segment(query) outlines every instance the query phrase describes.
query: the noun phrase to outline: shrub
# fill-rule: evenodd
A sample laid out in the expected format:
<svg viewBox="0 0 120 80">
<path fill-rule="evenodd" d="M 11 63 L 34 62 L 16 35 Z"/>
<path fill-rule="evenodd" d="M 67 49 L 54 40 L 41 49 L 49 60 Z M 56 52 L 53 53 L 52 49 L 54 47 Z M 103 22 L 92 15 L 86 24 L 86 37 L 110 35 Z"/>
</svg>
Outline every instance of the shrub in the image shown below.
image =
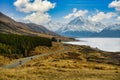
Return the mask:
<svg viewBox="0 0 120 80">
<path fill-rule="evenodd" d="M 54 36 L 53 38 L 52 36 L 51 41 L 56 42 L 57 42 L 57 40 Z"/>
</svg>

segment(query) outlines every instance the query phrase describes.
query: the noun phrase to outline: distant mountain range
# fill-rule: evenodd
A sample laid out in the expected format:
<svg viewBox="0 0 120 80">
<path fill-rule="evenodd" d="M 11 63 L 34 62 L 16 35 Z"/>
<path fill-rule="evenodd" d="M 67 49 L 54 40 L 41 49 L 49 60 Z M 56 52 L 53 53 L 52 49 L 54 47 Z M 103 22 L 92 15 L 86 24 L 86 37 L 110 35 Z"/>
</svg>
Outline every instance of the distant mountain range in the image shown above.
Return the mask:
<svg viewBox="0 0 120 80">
<path fill-rule="evenodd" d="M 33 35 L 36 36 L 34 35 L 38 36 L 36 35 L 44 36 L 42 35 L 47 36 L 54 35 L 59 36 L 57 34 L 45 28 L 44 26 L 31 23 L 28 24 L 20 22 L 17 22 L 9 17 L 0 12 L 0 32 L 3 33 L 7 33 L 7 34 L 11 33 L 16 34 L 29 35 Z"/>
<path fill-rule="evenodd" d="M 103 29 L 101 32 L 93 34 L 93 36 L 100 37 L 120 37 L 120 24 L 113 24 L 115 25 L 111 25 Z"/>
<path fill-rule="evenodd" d="M 17 22 L 9 17 L 0 12 L 0 33 L 7 33 L 7 34 L 11 33 L 15 34 L 30 35 L 38 36 L 38 35 L 42 36 L 46 36 L 49 37 L 50 35 L 55 36 L 59 36 L 59 35 L 71 37 L 120 37 L 120 24 L 114 24 L 107 26 L 99 22 L 94 22 L 87 19 L 85 19 L 82 17 L 78 17 L 70 21 L 69 23 L 65 24 L 57 22 L 55 22 L 51 21 L 46 24 L 43 26 L 44 25 L 39 25 L 31 23 L 27 23 Z"/>
<path fill-rule="evenodd" d="M 45 27 L 51 31 L 55 32 L 61 30 L 62 26 L 63 27 L 67 25 L 62 23 L 51 21 L 48 22 L 48 23 L 44 25 Z"/>
<path fill-rule="evenodd" d="M 82 17 L 78 17 L 74 19 L 69 22 L 70 23 L 65 24 L 53 22 L 52 21 L 45 25 L 46 28 L 57 33 L 61 35 L 72 37 L 120 37 L 120 24 L 114 24 L 107 26 L 103 24 L 100 22 L 94 22 L 87 19 L 85 19 Z M 52 26 L 53 28 L 53 29 L 51 28 Z"/>
</svg>

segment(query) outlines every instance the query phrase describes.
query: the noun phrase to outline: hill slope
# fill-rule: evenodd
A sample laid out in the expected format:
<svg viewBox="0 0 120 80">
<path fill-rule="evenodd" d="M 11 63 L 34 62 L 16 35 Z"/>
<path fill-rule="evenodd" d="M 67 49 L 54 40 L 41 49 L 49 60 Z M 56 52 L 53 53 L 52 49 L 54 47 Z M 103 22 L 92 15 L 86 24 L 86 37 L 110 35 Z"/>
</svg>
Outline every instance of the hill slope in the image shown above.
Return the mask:
<svg viewBox="0 0 120 80">
<path fill-rule="evenodd" d="M 88 46 L 78 46 L 68 45 L 64 45 L 66 48 L 67 46 L 68 51 L 62 52 L 58 52 L 57 54 L 46 56 L 36 59 L 31 60 L 31 61 L 24 66 L 19 67 L 15 69 L 9 69 L 3 70 L 5 69 L 0 69 L 0 73 L 2 73 L 0 79 L 3 80 L 11 79 L 12 80 L 27 80 L 25 79 L 34 80 L 82 80 L 80 79 L 87 80 L 119 80 L 120 78 L 120 61 L 119 63 L 120 57 L 120 53 L 115 53 L 105 52 L 93 49 Z M 46 54 L 48 52 L 53 52 L 61 49 L 62 48 L 63 48 L 63 45 L 59 44 L 54 44 L 56 45 L 52 48 L 54 49 L 47 47 L 42 47 L 40 46 L 35 48 L 34 53 L 36 52 L 39 54 L 40 54 L 42 50 L 42 54 Z"/>
<path fill-rule="evenodd" d="M 33 23 L 29 23 L 27 24 L 26 24 L 30 29 L 35 31 L 38 32 L 48 34 L 53 35 L 57 35 L 57 34 L 45 28 L 44 26 L 35 24 Z"/>
<path fill-rule="evenodd" d="M 30 35 L 39 35 L 43 34 L 45 37 L 45 33 L 47 36 L 48 34 L 51 35 L 58 35 L 53 32 L 48 30 L 49 29 L 44 28 L 44 26 L 34 24 L 30 23 L 31 24 L 26 24 L 21 22 L 17 22 L 9 17 L 0 12 L 0 32 L 3 33 L 11 33 L 15 34 Z"/>
</svg>

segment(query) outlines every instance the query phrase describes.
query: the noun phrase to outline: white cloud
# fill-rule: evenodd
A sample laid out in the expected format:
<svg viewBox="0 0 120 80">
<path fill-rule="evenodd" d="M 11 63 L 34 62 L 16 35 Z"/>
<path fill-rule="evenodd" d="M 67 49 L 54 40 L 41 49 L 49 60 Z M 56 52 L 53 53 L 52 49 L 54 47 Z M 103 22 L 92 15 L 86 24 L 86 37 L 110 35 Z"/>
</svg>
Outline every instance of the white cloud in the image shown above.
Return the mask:
<svg viewBox="0 0 120 80">
<path fill-rule="evenodd" d="M 73 13 L 77 12 L 77 8 L 74 8 L 73 11 Z"/>
<path fill-rule="evenodd" d="M 82 16 L 83 16 L 87 13 L 89 12 L 86 10 L 80 10 L 75 13 L 74 14 L 75 17 Z"/>
<path fill-rule="evenodd" d="M 115 14 L 117 13 L 110 12 L 106 13 L 102 12 L 98 12 L 98 13 L 92 16 L 87 17 L 90 18 L 88 19 L 96 22 L 105 21 L 103 20 L 108 20 L 118 15 Z"/>
<path fill-rule="evenodd" d="M 28 13 L 34 11 L 38 11 L 36 12 L 40 11 L 38 12 L 44 12 L 48 11 L 53 8 L 55 7 L 55 3 L 52 3 L 46 0 L 36 0 L 32 3 L 31 4 L 30 0 L 16 0 L 18 1 L 14 2 L 15 7 L 16 6 L 19 11 Z"/>
<path fill-rule="evenodd" d="M 115 8 L 116 11 L 120 11 L 120 0 L 114 0 L 116 1 L 112 1 L 109 5 L 110 8 Z"/>
<path fill-rule="evenodd" d="M 118 19 L 119 22 L 120 20 L 120 16 L 119 15 L 117 19 Z"/>
<path fill-rule="evenodd" d="M 26 21 L 38 24 L 43 24 L 49 21 L 50 21 L 50 17 L 49 14 L 45 13 L 37 12 L 38 13 L 33 13 L 29 15 L 28 15 L 23 19 Z"/>
<path fill-rule="evenodd" d="M 71 13 L 67 15 L 63 18 L 68 19 L 70 18 L 74 15 L 72 13 Z"/>
<path fill-rule="evenodd" d="M 14 2 L 15 7 L 16 5 L 17 10 L 21 11 L 20 12 L 28 13 L 30 14 L 26 14 L 28 15 L 23 19 L 30 22 L 39 24 L 43 24 L 50 20 L 50 15 L 46 12 L 49 11 L 51 8 L 52 10 L 55 6 L 55 3 L 51 3 L 50 1 L 46 0 L 34 0 L 33 2 L 29 2 L 32 0 L 16 0 L 16 2 Z"/>
<path fill-rule="evenodd" d="M 76 17 L 83 16 L 88 13 L 88 10 L 77 10 L 77 8 L 74 8 L 72 13 L 67 14 L 69 15 L 64 16 L 65 19 L 69 19 L 73 17 Z"/>
</svg>

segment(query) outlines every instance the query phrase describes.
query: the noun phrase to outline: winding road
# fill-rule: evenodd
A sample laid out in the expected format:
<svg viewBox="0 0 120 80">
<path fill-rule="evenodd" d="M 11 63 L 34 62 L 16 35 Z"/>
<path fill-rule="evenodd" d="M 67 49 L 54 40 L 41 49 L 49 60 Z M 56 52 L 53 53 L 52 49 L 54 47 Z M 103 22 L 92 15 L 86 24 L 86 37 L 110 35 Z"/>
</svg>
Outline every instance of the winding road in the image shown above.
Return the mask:
<svg viewBox="0 0 120 80">
<path fill-rule="evenodd" d="M 21 66 L 30 61 L 34 59 L 39 58 L 44 56 L 48 56 L 52 54 L 58 54 L 56 53 L 67 51 L 67 47 L 64 47 L 64 49 L 59 51 L 52 52 L 44 54 L 38 55 L 33 56 L 20 59 L 17 61 L 7 65 L 2 66 L 1 68 L 10 69 L 15 68 L 19 66 Z"/>
</svg>

